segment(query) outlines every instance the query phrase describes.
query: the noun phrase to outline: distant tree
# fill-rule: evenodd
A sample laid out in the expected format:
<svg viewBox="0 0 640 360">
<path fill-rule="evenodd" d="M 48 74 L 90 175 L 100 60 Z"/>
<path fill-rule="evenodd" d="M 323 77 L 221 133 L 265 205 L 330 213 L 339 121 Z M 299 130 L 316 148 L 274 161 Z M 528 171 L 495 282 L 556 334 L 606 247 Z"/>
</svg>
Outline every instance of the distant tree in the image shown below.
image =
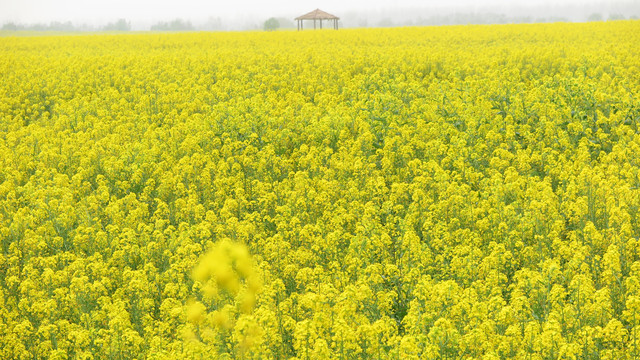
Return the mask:
<svg viewBox="0 0 640 360">
<path fill-rule="evenodd" d="M 265 21 L 264 26 L 264 30 L 267 31 L 273 31 L 279 28 L 281 26 L 280 25 L 279 21 L 275 18 L 272 17 Z"/>
<path fill-rule="evenodd" d="M 51 22 L 49 26 L 49 30 L 54 31 L 64 31 L 66 32 L 77 31 L 76 27 L 69 21 L 63 23 L 61 22 L 53 21 L 55 22 Z"/>
<path fill-rule="evenodd" d="M 610 14 L 608 19 L 609 21 L 618 20 L 624 20 L 625 18 L 625 16 L 621 14 Z"/>
<path fill-rule="evenodd" d="M 121 18 L 115 22 L 107 24 L 103 29 L 105 31 L 130 31 L 131 29 L 130 22 L 129 22 L 125 19 Z"/>
<path fill-rule="evenodd" d="M 1 30 L 10 31 L 15 31 L 19 29 L 19 26 L 16 24 L 12 22 L 8 22 L 10 23 L 6 23 L 2 26 Z"/>
<path fill-rule="evenodd" d="M 36 24 L 30 25 L 25 28 L 25 30 L 34 31 L 45 31 L 49 30 L 49 28 L 46 24 L 38 23 Z"/>
<path fill-rule="evenodd" d="M 593 13 L 588 17 L 588 21 L 590 22 L 595 21 L 603 21 L 603 18 L 601 14 L 597 13 Z"/>
<path fill-rule="evenodd" d="M 190 31 L 194 29 L 190 21 L 185 21 L 181 19 L 176 19 L 170 22 L 159 22 L 151 26 L 151 31 Z"/>
</svg>

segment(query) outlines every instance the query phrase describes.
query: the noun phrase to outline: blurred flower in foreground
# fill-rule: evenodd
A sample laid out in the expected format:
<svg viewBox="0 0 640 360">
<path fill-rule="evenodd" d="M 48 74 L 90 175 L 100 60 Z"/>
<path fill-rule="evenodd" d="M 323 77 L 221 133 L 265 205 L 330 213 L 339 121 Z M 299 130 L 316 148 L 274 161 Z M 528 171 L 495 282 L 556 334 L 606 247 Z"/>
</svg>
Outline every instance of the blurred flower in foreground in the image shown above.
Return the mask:
<svg viewBox="0 0 640 360">
<path fill-rule="evenodd" d="M 207 253 L 202 258 L 193 273 L 194 279 L 202 283 L 204 295 L 210 298 L 214 298 L 219 294 L 221 290 L 227 293 L 238 301 L 239 309 L 245 313 L 250 313 L 256 301 L 256 296 L 260 289 L 261 285 L 259 277 L 254 268 L 251 257 L 246 247 L 242 244 L 236 243 L 227 240 L 223 240 L 218 243 Z"/>
</svg>

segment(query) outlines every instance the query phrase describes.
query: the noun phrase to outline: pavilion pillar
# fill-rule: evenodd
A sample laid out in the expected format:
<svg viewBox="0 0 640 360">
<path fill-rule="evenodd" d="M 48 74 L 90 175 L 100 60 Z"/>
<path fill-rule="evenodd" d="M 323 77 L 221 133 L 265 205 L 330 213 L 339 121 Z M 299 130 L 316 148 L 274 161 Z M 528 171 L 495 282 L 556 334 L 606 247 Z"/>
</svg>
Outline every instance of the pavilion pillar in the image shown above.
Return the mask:
<svg viewBox="0 0 640 360">
<path fill-rule="evenodd" d="M 320 25 L 320 29 L 322 29 L 322 19 L 319 20 Z"/>
<path fill-rule="evenodd" d="M 316 30 L 316 19 L 314 19 L 314 30 Z"/>
</svg>

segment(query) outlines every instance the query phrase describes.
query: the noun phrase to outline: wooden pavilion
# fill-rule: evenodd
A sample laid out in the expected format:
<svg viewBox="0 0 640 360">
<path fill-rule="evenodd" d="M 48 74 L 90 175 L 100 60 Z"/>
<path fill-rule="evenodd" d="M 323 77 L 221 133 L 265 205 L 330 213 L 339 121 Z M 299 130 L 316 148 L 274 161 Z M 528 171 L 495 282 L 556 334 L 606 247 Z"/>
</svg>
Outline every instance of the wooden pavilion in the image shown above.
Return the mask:
<svg viewBox="0 0 640 360">
<path fill-rule="evenodd" d="M 315 30 L 317 25 L 317 21 L 319 21 L 319 28 L 322 29 L 322 21 L 325 20 L 332 22 L 333 28 L 337 30 L 338 28 L 338 23 L 339 17 L 325 12 L 319 9 L 314 10 L 308 13 L 295 18 L 297 22 L 298 30 L 303 30 L 303 20 L 313 20 L 314 28 Z"/>
</svg>

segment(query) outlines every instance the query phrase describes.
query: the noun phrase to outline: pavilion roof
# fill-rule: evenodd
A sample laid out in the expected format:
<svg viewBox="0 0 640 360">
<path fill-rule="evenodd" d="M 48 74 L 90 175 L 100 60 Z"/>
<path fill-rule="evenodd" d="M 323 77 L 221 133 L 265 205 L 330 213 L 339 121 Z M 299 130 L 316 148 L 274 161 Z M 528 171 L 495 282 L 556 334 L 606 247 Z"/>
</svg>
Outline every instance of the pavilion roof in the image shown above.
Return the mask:
<svg viewBox="0 0 640 360">
<path fill-rule="evenodd" d="M 336 16 L 325 12 L 319 9 L 317 9 L 308 13 L 295 18 L 295 20 L 306 20 L 323 19 L 321 20 L 328 19 L 338 19 L 340 18 Z"/>
</svg>

